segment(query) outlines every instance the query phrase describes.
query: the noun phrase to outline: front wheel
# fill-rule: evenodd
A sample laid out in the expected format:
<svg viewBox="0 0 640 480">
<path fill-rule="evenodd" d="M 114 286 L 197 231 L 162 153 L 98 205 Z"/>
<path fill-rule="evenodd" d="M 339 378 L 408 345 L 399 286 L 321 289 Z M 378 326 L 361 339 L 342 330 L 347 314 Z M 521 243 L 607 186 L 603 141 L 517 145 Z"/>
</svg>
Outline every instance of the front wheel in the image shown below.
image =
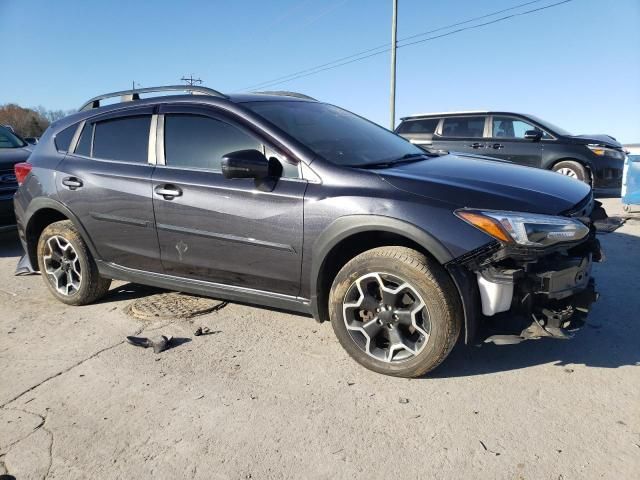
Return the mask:
<svg viewBox="0 0 640 480">
<path fill-rule="evenodd" d="M 590 184 L 590 178 L 588 173 L 585 167 L 581 164 L 575 161 L 561 161 L 554 165 L 552 169 L 555 172 L 581 181 Z"/>
<path fill-rule="evenodd" d="M 86 244 L 70 220 L 66 220 L 50 224 L 43 231 L 38 241 L 37 254 L 39 268 L 46 285 L 52 294 L 61 302 L 71 305 L 83 305 L 91 303 L 102 297 L 108 291 L 111 281 L 99 275 L 97 266 Z"/>
<path fill-rule="evenodd" d="M 384 374 L 403 377 L 418 377 L 437 367 L 447 356 L 455 344 L 461 329 L 461 305 L 456 289 L 447 273 L 437 262 L 414 250 L 404 247 L 394 246 L 376 248 L 360 254 L 347 263 L 336 276 L 330 293 L 329 306 L 331 322 L 336 336 L 349 355 L 366 368 Z"/>
</svg>

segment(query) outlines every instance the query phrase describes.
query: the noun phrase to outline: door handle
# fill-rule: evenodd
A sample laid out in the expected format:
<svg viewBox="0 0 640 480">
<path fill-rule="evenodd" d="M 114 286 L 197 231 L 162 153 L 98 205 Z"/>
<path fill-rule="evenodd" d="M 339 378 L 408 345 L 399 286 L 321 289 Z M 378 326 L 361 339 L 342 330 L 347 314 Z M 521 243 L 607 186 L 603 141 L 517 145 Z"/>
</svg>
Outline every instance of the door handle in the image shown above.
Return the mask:
<svg viewBox="0 0 640 480">
<path fill-rule="evenodd" d="M 174 185 L 160 185 L 156 186 L 154 190 L 156 194 L 163 197 L 167 200 L 171 200 L 176 197 L 182 196 L 182 190 Z"/>
<path fill-rule="evenodd" d="M 475 149 L 481 148 L 484 147 L 484 144 L 475 142 L 477 143 L 470 144 L 469 146 Z"/>
<path fill-rule="evenodd" d="M 498 143 L 494 143 L 492 146 L 493 149 L 503 149 L 504 147 L 504 145 Z"/>
<path fill-rule="evenodd" d="M 83 186 L 83 182 L 79 178 L 71 176 L 72 177 L 67 177 L 63 178 L 62 183 L 66 187 L 71 190 L 75 190 Z"/>
</svg>

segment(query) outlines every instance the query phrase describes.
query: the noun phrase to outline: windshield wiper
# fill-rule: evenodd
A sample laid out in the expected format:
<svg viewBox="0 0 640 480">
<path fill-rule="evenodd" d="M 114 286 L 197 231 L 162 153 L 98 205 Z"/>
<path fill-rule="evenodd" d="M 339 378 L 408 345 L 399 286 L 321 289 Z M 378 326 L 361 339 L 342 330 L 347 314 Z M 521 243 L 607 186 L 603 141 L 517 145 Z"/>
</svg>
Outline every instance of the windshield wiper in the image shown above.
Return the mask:
<svg viewBox="0 0 640 480">
<path fill-rule="evenodd" d="M 388 168 L 399 164 L 406 163 L 415 162 L 431 156 L 426 152 L 422 153 L 412 153 L 406 154 L 399 158 L 393 161 L 387 161 L 383 162 L 371 163 L 359 165 L 349 165 L 353 167 L 370 169 L 383 168 Z"/>
</svg>

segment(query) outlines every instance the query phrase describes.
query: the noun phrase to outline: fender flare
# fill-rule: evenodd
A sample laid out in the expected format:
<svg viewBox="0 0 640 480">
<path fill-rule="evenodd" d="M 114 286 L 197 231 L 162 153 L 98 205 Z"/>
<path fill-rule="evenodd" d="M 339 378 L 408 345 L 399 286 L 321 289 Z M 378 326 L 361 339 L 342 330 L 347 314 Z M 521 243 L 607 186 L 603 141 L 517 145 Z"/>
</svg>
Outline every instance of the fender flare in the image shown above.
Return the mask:
<svg viewBox="0 0 640 480">
<path fill-rule="evenodd" d="M 369 231 L 388 232 L 402 236 L 422 246 L 442 265 L 454 259 L 450 251 L 438 240 L 428 232 L 408 222 L 385 216 L 361 214 L 341 217 L 330 224 L 315 240 L 312 247 L 312 259 L 309 283 L 310 305 L 313 316 L 317 321 L 322 321 L 322 316 L 318 303 L 318 280 L 329 252 L 343 240 L 352 235 Z"/>
<path fill-rule="evenodd" d="M 33 258 L 31 253 L 33 246 L 29 244 L 30 240 L 27 234 L 29 230 L 33 216 L 43 209 L 51 209 L 60 213 L 69 219 L 80 234 L 82 238 L 87 245 L 95 260 L 101 259 L 97 254 L 96 248 L 86 230 L 76 215 L 71 212 L 67 207 L 58 201 L 51 198 L 41 197 L 32 200 L 24 214 L 25 220 L 25 232 L 26 252 L 32 264 L 37 266 L 37 258 Z"/>
</svg>

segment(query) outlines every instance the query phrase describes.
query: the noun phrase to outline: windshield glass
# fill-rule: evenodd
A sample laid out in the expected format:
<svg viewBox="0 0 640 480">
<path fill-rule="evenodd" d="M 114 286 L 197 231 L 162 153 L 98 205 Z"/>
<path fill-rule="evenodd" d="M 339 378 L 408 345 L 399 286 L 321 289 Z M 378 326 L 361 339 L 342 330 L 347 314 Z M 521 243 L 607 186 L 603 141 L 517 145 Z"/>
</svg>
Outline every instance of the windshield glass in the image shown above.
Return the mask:
<svg viewBox="0 0 640 480">
<path fill-rule="evenodd" d="M 425 152 L 404 139 L 385 129 L 352 113 L 331 105 L 312 102 L 284 101 L 245 102 L 248 108 L 266 119 L 306 146 L 316 154 L 337 165 L 360 167 L 375 164 L 391 162 L 412 156 L 424 155 Z"/>
<path fill-rule="evenodd" d="M 549 122 L 532 115 L 529 115 L 530 118 L 552 132 L 552 133 L 556 133 L 560 135 L 567 136 L 573 136 L 573 134 L 566 130 L 560 127 Z"/>
<path fill-rule="evenodd" d="M 26 143 L 24 142 L 18 137 L 11 132 L 11 131 L 4 127 L 0 126 L 0 148 L 20 148 L 26 146 Z"/>
</svg>

